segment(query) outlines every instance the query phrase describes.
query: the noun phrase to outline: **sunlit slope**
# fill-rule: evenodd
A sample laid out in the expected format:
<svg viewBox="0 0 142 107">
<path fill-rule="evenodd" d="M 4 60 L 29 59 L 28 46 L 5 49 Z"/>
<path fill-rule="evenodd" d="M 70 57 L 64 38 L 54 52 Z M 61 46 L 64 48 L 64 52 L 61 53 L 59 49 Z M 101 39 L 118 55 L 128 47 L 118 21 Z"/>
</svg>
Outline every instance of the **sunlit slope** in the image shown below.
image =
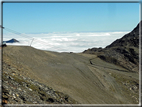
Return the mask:
<svg viewBox="0 0 142 107">
<path fill-rule="evenodd" d="M 138 97 L 138 89 L 134 90 L 128 90 L 133 86 L 137 86 L 138 82 L 138 75 L 137 73 L 133 73 L 127 72 L 127 70 L 118 66 L 103 61 L 94 55 L 77 53 L 61 53 L 45 51 L 35 49 L 31 47 L 21 46 L 8 46 L 3 48 L 3 62 L 14 66 L 21 72 L 21 75 L 25 75 L 28 77 L 35 79 L 40 82 L 41 82 L 53 88 L 54 89 L 67 94 L 80 103 L 85 104 L 118 104 L 122 103 L 126 104 L 137 103 Z M 125 85 L 126 83 L 130 83 L 130 85 Z"/>
</svg>

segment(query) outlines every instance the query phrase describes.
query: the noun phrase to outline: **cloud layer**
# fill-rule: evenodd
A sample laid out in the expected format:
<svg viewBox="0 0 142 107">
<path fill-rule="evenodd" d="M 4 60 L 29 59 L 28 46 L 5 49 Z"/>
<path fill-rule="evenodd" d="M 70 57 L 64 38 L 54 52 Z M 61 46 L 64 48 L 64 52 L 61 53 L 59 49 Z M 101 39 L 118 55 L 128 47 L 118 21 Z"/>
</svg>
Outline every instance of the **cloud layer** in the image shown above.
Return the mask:
<svg viewBox="0 0 142 107">
<path fill-rule="evenodd" d="M 32 34 L 23 34 L 19 35 L 13 34 L 4 34 L 3 37 L 3 41 L 5 41 L 14 38 L 21 42 L 17 43 L 9 44 L 6 45 L 23 45 L 30 46 L 30 45 L 35 48 L 43 50 L 55 51 L 60 52 L 81 52 L 89 48 L 98 47 L 105 47 L 117 39 L 121 38 L 123 36 L 129 32 L 76 32 L 68 33 L 70 32 L 62 33 L 52 32 L 54 33 L 50 33 Z M 28 35 L 28 39 L 27 37 Z"/>
</svg>

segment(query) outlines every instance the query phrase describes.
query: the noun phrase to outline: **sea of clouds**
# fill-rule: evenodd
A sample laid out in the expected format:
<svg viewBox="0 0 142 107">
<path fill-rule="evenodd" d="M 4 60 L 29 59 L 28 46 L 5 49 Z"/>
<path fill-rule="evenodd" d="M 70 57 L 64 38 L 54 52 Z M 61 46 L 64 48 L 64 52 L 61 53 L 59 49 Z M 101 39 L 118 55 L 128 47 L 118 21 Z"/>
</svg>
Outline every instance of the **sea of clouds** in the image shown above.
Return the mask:
<svg viewBox="0 0 142 107">
<path fill-rule="evenodd" d="M 101 47 L 103 48 L 110 44 L 117 39 L 121 38 L 122 37 L 129 32 L 127 31 L 123 32 L 61 32 L 63 33 L 57 32 L 48 33 L 32 34 L 15 34 L 11 33 L 7 34 L 3 34 L 3 41 L 6 41 L 11 39 L 14 38 L 20 42 L 18 43 L 7 43 L 7 45 L 18 45 L 31 46 L 38 49 L 51 51 L 62 52 L 83 52 L 83 51 L 88 49 L 89 48 L 97 47 Z"/>
</svg>

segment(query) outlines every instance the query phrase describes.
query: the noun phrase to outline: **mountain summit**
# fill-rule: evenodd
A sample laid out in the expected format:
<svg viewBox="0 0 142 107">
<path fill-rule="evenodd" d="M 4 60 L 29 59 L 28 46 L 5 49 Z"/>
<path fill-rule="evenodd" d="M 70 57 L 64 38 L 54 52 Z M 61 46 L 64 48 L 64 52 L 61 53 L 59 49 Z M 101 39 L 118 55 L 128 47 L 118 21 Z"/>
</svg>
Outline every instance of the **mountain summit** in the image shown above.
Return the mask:
<svg viewBox="0 0 142 107">
<path fill-rule="evenodd" d="M 13 38 L 13 39 L 7 41 L 3 41 L 7 43 L 12 43 L 19 42 L 19 41 Z"/>
<path fill-rule="evenodd" d="M 105 47 L 107 48 L 101 49 L 103 48 L 94 48 L 83 51 L 85 52 L 82 53 L 97 54 L 97 56 L 103 60 L 104 60 L 110 63 L 113 63 L 127 69 L 132 72 L 138 72 L 139 62 L 139 39 L 140 33 L 142 36 L 142 31 L 140 31 L 140 25 L 142 28 L 142 20 L 131 32 L 123 36 L 122 38 L 118 39 L 109 45 Z"/>
<path fill-rule="evenodd" d="M 110 48 L 118 46 L 119 47 L 123 47 L 121 46 L 126 47 L 137 47 L 138 49 L 139 45 L 139 37 L 140 33 L 139 35 L 140 31 L 139 32 L 140 28 L 139 29 L 140 25 L 142 29 L 142 20 L 131 32 L 123 36 L 122 38 L 118 39 L 108 46 L 105 48 Z M 141 34 L 142 36 L 142 32 L 141 30 Z"/>
</svg>

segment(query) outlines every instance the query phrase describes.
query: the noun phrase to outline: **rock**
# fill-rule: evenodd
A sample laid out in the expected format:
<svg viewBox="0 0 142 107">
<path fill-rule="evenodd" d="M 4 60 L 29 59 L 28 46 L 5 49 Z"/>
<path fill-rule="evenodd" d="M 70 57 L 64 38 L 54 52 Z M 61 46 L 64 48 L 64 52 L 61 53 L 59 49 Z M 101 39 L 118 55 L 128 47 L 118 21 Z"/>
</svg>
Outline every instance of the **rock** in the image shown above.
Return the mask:
<svg viewBox="0 0 142 107">
<path fill-rule="evenodd" d="M 2 104 L 7 104 L 9 102 L 7 100 L 3 99 L 2 102 Z"/>
<path fill-rule="evenodd" d="M 24 76 L 25 75 L 20 74 L 19 76 L 20 72 L 14 72 L 15 75 L 13 75 L 13 70 L 17 69 L 13 67 L 12 68 L 8 66 L 12 66 L 11 65 L 4 63 L 3 72 L 4 70 L 3 77 L 4 80 L 2 88 L 3 90 L 2 97 L 3 99 L 2 103 L 5 104 L 51 104 L 49 103 L 56 104 L 61 104 L 63 103 L 68 104 L 68 103 L 72 104 L 76 104 L 77 102 L 68 96 L 67 98 L 65 94 L 58 92 L 58 93 L 52 89 L 52 88 L 45 85 L 29 78 Z M 62 97 L 62 98 L 60 97 L 61 95 Z M 69 99 L 71 100 L 68 100 Z"/>
</svg>

